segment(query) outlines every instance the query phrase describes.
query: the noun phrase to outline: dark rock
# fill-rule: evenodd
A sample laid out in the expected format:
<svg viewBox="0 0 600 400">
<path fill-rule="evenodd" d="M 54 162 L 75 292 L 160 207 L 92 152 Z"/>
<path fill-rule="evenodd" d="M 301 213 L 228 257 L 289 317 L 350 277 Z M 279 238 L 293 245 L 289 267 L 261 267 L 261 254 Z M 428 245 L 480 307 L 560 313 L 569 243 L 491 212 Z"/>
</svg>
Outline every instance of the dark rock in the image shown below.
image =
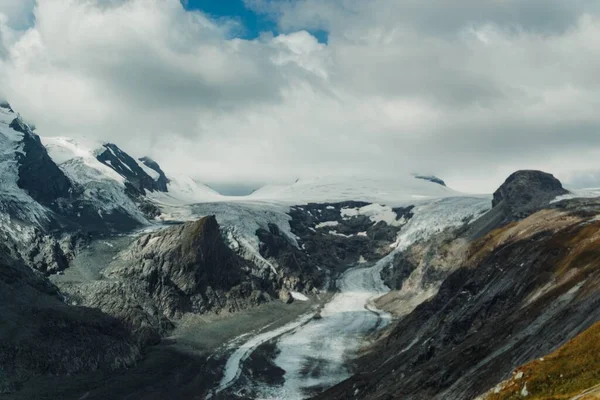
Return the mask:
<svg viewBox="0 0 600 400">
<path fill-rule="evenodd" d="M 158 191 L 167 192 L 166 184 L 162 179 L 155 180 L 140 167 L 136 160 L 123 151 L 117 145 L 110 143 L 104 145 L 106 150 L 97 156 L 98 161 L 113 169 L 127 180 L 129 193 L 131 197 L 145 195 L 147 191 Z"/>
<path fill-rule="evenodd" d="M 21 252 L 26 263 L 31 267 L 47 275 L 54 274 L 63 271 L 69 267 L 69 263 L 73 260 L 79 248 L 88 242 L 89 236 L 79 233 L 67 233 L 57 236 L 45 234 L 37 230 L 31 241 L 27 243 L 22 243 L 25 247 Z"/>
<path fill-rule="evenodd" d="M 9 111 L 14 113 L 14 111 L 9 103 L 5 101 L 0 101 L 0 108 L 3 108 L 8 110 Z"/>
<path fill-rule="evenodd" d="M 541 206 L 547 205 L 552 200 L 558 196 L 569 193 L 563 187 L 560 181 L 550 174 L 541 171 L 529 170 L 522 170 L 516 172 L 509 176 L 506 180 L 493 195 L 492 207 L 504 205 L 508 208 L 511 216 L 517 218 L 537 210 Z"/>
<path fill-rule="evenodd" d="M 325 276 L 324 271 L 319 271 L 315 264 L 306 254 L 291 243 L 289 239 L 283 234 L 275 224 L 268 224 L 269 230 L 261 229 L 257 230 L 256 234 L 260 242 L 259 252 L 266 259 L 271 261 L 279 267 L 279 276 L 276 277 L 277 281 L 276 286 L 282 288 L 279 292 L 279 297 L 282 301 L 290 303 L 294 300 L 288 291 L 308 292 L 315 287 L 320 287 L 324 280 Z"/>
<path fill-rule="evenodd" d="M 91 371 L 116 369 L 133 365 L 140 356 L 140 350 L 125 327 L 116 319 L 93 309 L 69 306 L 63 303 L 58 290 L 42 276 L 29 269 L 4 246 L 0 246 L 0 394 L 10 393 L 18 389 L 24 381 L 36 376 L 57 376 Z"/>
<path fill-rule="evenodd" d="M 9 126 L 14 130 L 23 133 L 23 152 L 17 154 L 17 160 L 19 164 L 19 175 L 18 186 L 28 192 L 30 196 L 43 205 L 56 208 L 58 199 L 63 198 L 68 198 L 71 196 L 72 188 L 71 182 L 52 160 L 37 135 L 33 133 L 29 127 L 19 118 L 15 118 Z"/>
<path fill-rule="evenodd" d="M 411 206 L 403 207 L 397 207 L 392 209 L 397 215 L 399 219 L 403 219 L 407 220 L 411 219 L 414 215 L 413 213 L 414 205 L 409 205 Z"/>
<path fill-rule="evenodd" d="M 384 282 L 390 289 L 395 290 L 401 289 L 404 282 L 417 268 L 417 266 L 414 261 L 410 257 L 408 252 L 402 252 L 396 254 L 390 266 L 382 270 L 381 275 Z"/>
<path fill-rule="evenodd" d="M 415 177 L 416 179 L 425 180 L 434 183 L 438 184 L 445 187 L 446 186 L 445 182 L 441 179 L 435 176 L 431 175 L 426 176 L 424 175 L 416 175 Z"/>
<path fill-rule="evenodd" d="M 146 217 L 147 218 L 151 220 L 154 219 L 162 214 L 162 211 L 159 206 L 154 203 L 143 198 L 140 198 L 140 200 L 138 204 L 137 204 L 140 210 Z"/>
<path fill-rule="evenodd" d="M 368 216 L 360 215 L 342 218 L 342 210 L 347 208 L 351 209 L 364 207 L 371 203 L 348 201 L 348 202 L 319 204 L 315 203 L 293 207 L 290 211 L 292 232 L 300 238 L 304 253 L 310 254 L 310 260 L 313 264 L 333 271 L 340 270 L 357 263 L 361 256 L 367 261 L 375 261 L 390 251 L 389 245 L 395 241 L 397 234 L 403 223 L 407 222 L 412 216 L 412 207 L 394 209 L 398 216 L 399 224 L 391 226 L 383 222 L 374 223 Z M 335 227 L 316 228 L 319 224 L 326 222 L 337 222 Z M 335 235 L 329 232 L 335 230 Z"/>
<path fill-rule="evenodd" d="M 158 173 L 160 177 L 157 181 L 158 186 L 158 190 L 162 192 L 168 192 L 168 186 L 169 181 L 164 172 L 156 161 L 148 157 L 143 157 L 138 160 L 144 163 L 148 167 Z"/>
<path fill-rule="evenodd" d="M 496 228 L 512 222 L 521 220 L 541 209 L 549 206 L 550 202 L 558 196 L 569 193 L 562 186 L 561 182 L 552 175 L 541 171 L 529 170 L 521 170 L 510 175 L 494 194 L 492 204 L 493 208 L 471 226 L 472 237 L 479 237 L 484 235 Z"/>
</svg>

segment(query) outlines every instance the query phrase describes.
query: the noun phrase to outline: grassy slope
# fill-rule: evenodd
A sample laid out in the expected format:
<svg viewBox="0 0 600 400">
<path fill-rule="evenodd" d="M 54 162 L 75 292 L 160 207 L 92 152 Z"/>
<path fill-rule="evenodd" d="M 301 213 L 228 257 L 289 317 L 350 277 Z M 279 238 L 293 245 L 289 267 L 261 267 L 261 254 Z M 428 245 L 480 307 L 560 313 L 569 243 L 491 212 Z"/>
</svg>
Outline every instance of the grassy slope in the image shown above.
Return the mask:
<svg viewBox="0 0 600 400">
<path fill-rule="evenodd" d="M 508 381 L 500 392 L 488 395 L 487 400 L 507 400 L 524 398 L 521 393 L 525 384 L 529 394 L 526 398 L 531 400 L 546 399 L 550 400 L 569 399 L 600 383 L 600 321 L 587 330 L 564 345 L 553 353 L 542 359 L 533 361 L 516 370 L 512 380 Z M 524 374 L 521 379 L 515 379 L 520 373 Z"/>
</svg>

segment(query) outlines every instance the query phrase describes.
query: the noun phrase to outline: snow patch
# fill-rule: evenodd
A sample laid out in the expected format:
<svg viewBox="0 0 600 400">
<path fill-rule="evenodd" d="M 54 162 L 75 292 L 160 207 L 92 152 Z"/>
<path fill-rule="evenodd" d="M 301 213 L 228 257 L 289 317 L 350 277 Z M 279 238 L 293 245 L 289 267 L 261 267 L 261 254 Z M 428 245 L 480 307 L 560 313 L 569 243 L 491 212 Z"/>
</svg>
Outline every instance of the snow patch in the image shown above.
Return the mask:
<svg viewBox="0 0 600 400">
<path fill-rule="evenodd" d="M 340 210 L 341 216 L 345 219 L 349 219 L 361 215 L 369 217 L 372 222 L 377 223 L 382 221 L 391 226 L 403 226 L 407 221 L 402 217 L 399 221 L 397 214 L 393 211 L 391 207 L 374 203 L 360 208 L 344 208 Z"/>
<path fill-rule="evenodd" d="M 292 291 L 291 293 L 290 291 L 291 296 L 296 300 L 301 301 L 309 301 L 309 298 L 303 294 L 301 293 Z"/>
<path fill-rule="evenodd" d="M 336 227 L 340 224 L 339 223 L 338 221 L 327 221 L 318 224 L 314 227 L 317 229 L 319 229 L 327 227 Z"/>
</svg>

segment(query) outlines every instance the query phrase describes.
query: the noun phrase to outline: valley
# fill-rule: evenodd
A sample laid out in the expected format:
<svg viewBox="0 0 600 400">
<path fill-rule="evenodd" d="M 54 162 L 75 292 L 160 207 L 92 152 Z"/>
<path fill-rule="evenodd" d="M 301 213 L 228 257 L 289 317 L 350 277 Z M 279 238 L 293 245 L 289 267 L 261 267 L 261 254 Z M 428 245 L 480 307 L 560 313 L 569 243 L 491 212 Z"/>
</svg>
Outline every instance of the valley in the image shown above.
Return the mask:
<svg viewBox="0 0 600 400">
<path fill-rule="evenodd" d="M 314 178 L 288 185 L 264 187 L 246 196 L 224 196 L 186 176 L 171 176 L 149 157 L 134 158 L 114 144 L 82 142 L 65 138 L 39 138 L 9 105 L 0 107 L 2 185 L 0 189 L 0 318 L 0 397 L 10 399 L 353 399 L 508 399 L 526 392 L 535 398 L 565 393 L 574 398 L 593 394 L 600 378 L 595 358 L 583 357 L 600 318 L 599 227 L 600 204 L 595 191 L 568 192 L 552 174 L 528 170 L 513 172 L 493 195 L 466 195 L 447 187 L 441 179 L 430 176 L 399 176 L 397 180 Z M 565 372 L 560 369 L 585 370 L 585 375 Z M 548 382 L 549 373 L 562 377 Z"/>
</svg>

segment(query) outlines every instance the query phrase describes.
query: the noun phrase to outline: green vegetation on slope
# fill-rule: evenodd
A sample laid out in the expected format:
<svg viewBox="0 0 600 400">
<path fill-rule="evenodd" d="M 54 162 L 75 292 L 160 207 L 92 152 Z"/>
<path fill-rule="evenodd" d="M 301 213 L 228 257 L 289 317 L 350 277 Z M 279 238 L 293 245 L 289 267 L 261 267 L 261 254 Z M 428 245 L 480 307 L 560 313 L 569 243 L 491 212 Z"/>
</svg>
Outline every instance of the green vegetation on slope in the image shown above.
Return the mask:
<svg viewBox="0 0 600 400">
<path fill-rule="evenodd" d="M 505 383 L 499 393 L 492 393 L 487 396 L 487 400 L 509 400 L 526 398 L 530 400 L 556 400 L 569 399 L 576 396 L 600 383 L 600 322 L 597 323 L 581 334 L 570 341 L 548 356 L 525 365 L 516 370 L 511 380 Z M 524 398 L 523 391 L 524 386 L 528 395 Z"/>
</svg>

